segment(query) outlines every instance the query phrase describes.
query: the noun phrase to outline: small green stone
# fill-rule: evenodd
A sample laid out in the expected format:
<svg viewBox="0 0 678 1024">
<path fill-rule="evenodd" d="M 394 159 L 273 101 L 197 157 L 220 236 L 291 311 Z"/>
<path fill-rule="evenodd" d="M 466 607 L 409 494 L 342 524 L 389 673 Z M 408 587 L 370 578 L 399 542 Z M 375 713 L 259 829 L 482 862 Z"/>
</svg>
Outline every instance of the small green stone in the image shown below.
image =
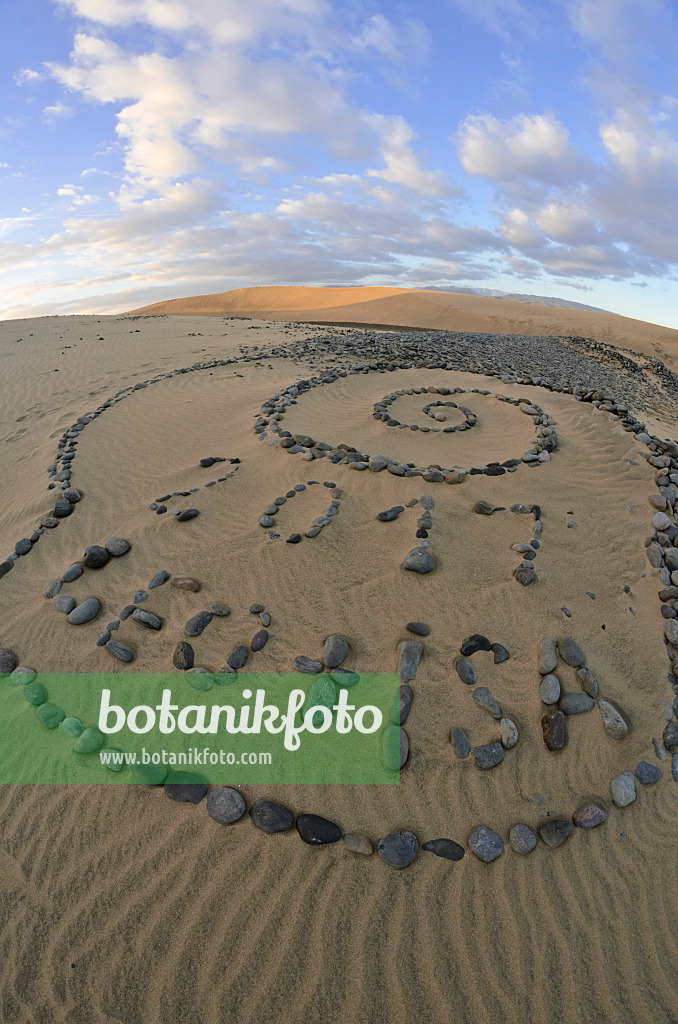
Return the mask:
<svg viewBox="0 0 678 1024">
<path fill-rule="evenodd" d="M 66 718 L 65 714 L 61 709 L 50 703 L 46 702 L 39 706 L 36 710 L 36 717 L 49 729 L 57 728 L 61 722 Z"/>
<path fill-rule="evenodd" d="M 98 728 L 90 727 L 83 731 L 81 735 L 76 740 L 73 748 L 75 752 L 87 754 L 95 752 L 101 749 L 105 742 L 105 738 Z"/>
<path fill-rule="evenodd" d="M 152 764 L 135 764 L 131 766 L 133 773 L 140 783 L 148 785 L 161 785 L 165 780 L 167 776 L 167 767 L 161 764 L 156 765 Z"/>
<path fill-rule="evenodd" d="M 25 685 L 22 692 L 25 699 L 28 703 L 36 707 L 44 704 L 47 700 L 47 694 L 44 688 L 41 684 L 33 682 Z"/>
<path fill-rule="evenodd" d="M 62 721 L 61 726 L 64 732 L 71 738 L 76 738 L 80 736 L 84 729 L 83 723 L 78 718 L 72 717 L 67 717 Z"/>
<path fill-rule="evenodd" d="M 105 766 L 110 770 L 115 772 L 119 772 L 125 767 L 123 758 L 119 763 L 115 763 L 111 760 L 107 761 Z M 110 748 L 110 754 L 121 754 L 122 752 L 114 748 Z"/>
<path fill-rule="evenodd" d="M 204 779 L 192 772 L 186 770 L 176 769 L 169 772 L 165 780 L 165 785 L 190 784 L 204 784 Z"/>
<path fill-rule="evenodd" d="M 331 711 L 336 703 L 336 691 L 335 686 L 331 679 L 327 676 L 320 676 L 312 685 L 303 708 L 303 716 L 312 707 L 317 706 L 326 707 Z M 323 724 L 324 716 L 318 711 L 313 714 L 312 722 L 313 726 L 317 727 Z"/>
<path fill-rule="evenodd" d="M 213 684 L 211 675 L 207 673 L 193 673 L 187 672 L 186 676 L 192 686 L 196 689 L 202 691 L 207 691 L 211 689 Z"/>
<path fill-rule="evenodd" d="M 400 727 L 393 725 L 386 728 L 382 735 L 382 752 L 384 764 L 388 769 L 395 770 L 400 768 Z"/>
</svg>

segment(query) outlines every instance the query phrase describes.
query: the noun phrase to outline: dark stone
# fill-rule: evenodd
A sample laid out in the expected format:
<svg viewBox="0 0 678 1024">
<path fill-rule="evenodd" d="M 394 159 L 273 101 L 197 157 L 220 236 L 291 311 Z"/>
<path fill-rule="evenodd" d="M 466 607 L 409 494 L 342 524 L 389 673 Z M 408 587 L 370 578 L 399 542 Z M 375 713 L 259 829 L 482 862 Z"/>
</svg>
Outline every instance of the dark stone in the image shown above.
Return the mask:
<svg viewBox="0 0 678 1024">
<path fill-rule="evenodd" d="M 415 635 L 425 637 L 429 635 L 430 631 L 429 626 L 421 622 L 409 622 L 406 626 L 407 630 Z"/>
<path fill-rule="evenodd" d="M 196 804 L 202 801 L 207 794 L 207 786 L 199 777 L 190 771 L 176 770 L 170 772 L 165 779 L 164 789 L 167 796 L 176 801 Z"/>
<path fill-rule="evenodd" d="M 513 574 L 515 578 L 522 586 L 526 587 L 532 584 L 536 581 L 536 572 L 530 567 L 520 566 L 516 568 Z"/>
<path fill-rule="evenodd" d="M 442 838 L 440 839 L 432 840 L 422 844 L 422 850 L 433 853 L 435 855 L 451 861 L 459 861 L 464 858 L 465 853 L 464 848 L 457 843 L 449 839 Z"/>
<path fill-rule="evenodd" d="M 102 567 L 107 564 L 110 558 L 110 554 L 105 547 L 98 545 L 92 545 L 86 549 L 83 559 L 84 566 L 90 569 L 97 569 Z"/>
<path fill-rule="evenodd" d="M 257 632 L 253 638 L 251 645 L 252 652 L 257 652 L 263 649 L 269 638 L 269 633 L 265 628 Z"/>
<path fill-rule="evenodd" d="M 134 658 L 134 651 L 117 640 L 110 639 L 105 646 L 110 653 L 119 660 L 127 663 L 132 662 Z"/>
<path fill-rule="evenodd" d="M 478 651 L 492 651 L 492 646 L 486 637 L 479 634 L 475 634 L 465 639 L 460 648 L 462 654 L 466 659 Z"/>
<path fill-rule="evenodd" d="M 219 787 L 210 791 L 207 798 L 206 808 L 210 817 L 221 824 L 230 824 L 239 820 L 245 812 L 246 808 L 245 801 L 239 791 L 229 787 Z"/>
<path fill-rule="evenodd" d="M 477 767 L 482 770 L 488 770 L 496 766 L 502 762 L 504 758 L 504 748 L 500 742 L 495 742 L 487 745 L 476 746 L 473 751 L 475 758 Z"/>
<path fill-rule="evenodd" d="M 548 749 L 552 751 L 558 751 L 564 748 L 566 740 L 565 717 L 561 710 L 549 712 L 542 717 L 542 732 L 544 741 Z"/>
<path fill-rule="evenodd" d="M 314 814 L 302 814 L 297 817 L 296 826 L 303 841 L 309 845 L 316 846 L 336 843 L 341 839 L 342 833 L 337 825 L 325 818 Z"/>
<path fill-rule="evenodd" d="M 152 578 L 147 587 L 148 590 L 155 589 L 165 583 L 169 578 L 169 573 L 165 570 L 158 570 Z"/>
<path fill-rule="evenodd" d="M 0 648 L 0 676 L 4 675 L 8 675 L 12 673 L 16 667 L 16 655 L 11 649 L 5 648 Z"/>
<path fill-rule="evenodd" d="M 671 721 L 666 724 L 663 733 L 663 742 L 666 749 L 671 752 L 678 750 L 678 726 L 675 721 Z"/>
<path fill-rule="evenodd" d="M 271 834 L 287 831 L 292 827 L 293 821 L 292 813 L 277 803 L 267 800 L 256 801 L 250 808 L 249 813 L 253 824 L 262 831 Z"/>
<path fill-rule="evenodd" d="M 158 631 L 162 628 L 162 620 L 151 612 L 137 607 L 133 613 L 133 619 L 151 630 Z"/>
<path fill-rule="evenodd" d="M 185 671 L 193 667 L 194 663 L 194 651 L 190 643 L 181 641 L 177 645 L 173 657 L 173 663 L 176 668 L 180 670 Z"/>
<path fill-rule="evenodd" d="M 244 644 L 238 644 L 235 648 L 227 660 L 227 663 L 230 668 L 237 670 L 244 667 L 249 657 L 249 649 Z"/>
<path fill-rule="evenodd" d="M 62 519 L 71 515 L 73 511 L 73 505 L 66 499 L 61 499 L 54 504 L 53 515 L 56 519 Z M 43 523 L 43 525 L 47 525 L 47 523 Z"/>
<path fill-rule="evenodd" d="M 211 612 L 205 611 L 201 611 L 195 615 L 185 623 L 184 630 L 187 636 L 197 636 L 201 634 L 206 627 L 212 620 L 214 616 Z"/>
<path fill-rule="evenodd" d="M 83 624 L 96 617 L 100 609 L 100 604 L 97 598 L 92 597 L 85 600 L 68 614 L 68 621 L 72 624 Z"/>
<path fill-rule="evenodd" d="M 401 869 L 406 867 L 413 862 L 418 851 L 418 841 L 412 832 L 404 831 L 390 834 L 378 841 L 377 851 L 380 857 L 386 864 Z"/>
<path fill-rule="evenodd" d="M 323 664 L 319 661 L 304 655 L 301 655 L 296 657 L 293 663 L 293 667 L 295 671 L 311 674 L 320 674 L 323 670 Z"/>
<path fill-rule="evenodd" d="M 510 655 L 507 649 L 502 645 L 498 643 L 494 643 L 490 646 L 494 656 L 494 663 L 499 664 L 504 662 L 510 658 Z"/>
<path fill-rule="evenodd" d="M 655 783 L 660 779 L 660 770 L 655 766 L 645 761 L 641 761 L 637 766 L 634 773 L 639 782 L 643 785 L 647 785 Z"/>
<path fill-rule="evenodd" d="M 539 832 L 543 842 L 549 847 L 554 848 L 561 845 L 572 833 L 574 827 L 572 821 L 568 820 L 550 820 L 540 827 Z"/>
<path fill-rule="evenodd" d="M 181 512 L 179 516 L 176 517 L 178 521 L 187 521 L 192 519 L 199 515 L 199 510 L 193 508 L 189 508 Z"/>
<path fill-rule="evenodd" d="M 110 537 L 105 542 L 105 550 L 112 556 L 119 557 L 127 553 L 130 549 L 131 545 L 129 541 L 123 538 L 115 537 Z"/>
</svg>

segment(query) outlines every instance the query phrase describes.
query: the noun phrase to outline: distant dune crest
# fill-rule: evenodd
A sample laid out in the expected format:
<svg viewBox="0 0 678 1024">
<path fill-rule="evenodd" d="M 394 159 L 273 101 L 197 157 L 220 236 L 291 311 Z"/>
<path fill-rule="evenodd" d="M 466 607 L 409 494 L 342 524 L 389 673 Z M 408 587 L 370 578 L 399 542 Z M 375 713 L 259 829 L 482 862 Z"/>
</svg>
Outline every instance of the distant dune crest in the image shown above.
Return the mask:
<svg viewBox="0 0 678 1024">
<path fill-rule="evenodd" d="M 248 316 L 266 320 L 314 321 L 476 332 L 538 335 L 585 336 L 659 357 L 674 368 L 678 363 L 678 331 L 645 322 L 591 309 L 551 305 L 552 299 L 528 301 L 455 292 L 379 287 L 343 287 L 271 286 L 238 289 L 214 294 L 180 298 L 159 302 L 130 311 L 135 314 L 168 315 Z"/>
</svg>

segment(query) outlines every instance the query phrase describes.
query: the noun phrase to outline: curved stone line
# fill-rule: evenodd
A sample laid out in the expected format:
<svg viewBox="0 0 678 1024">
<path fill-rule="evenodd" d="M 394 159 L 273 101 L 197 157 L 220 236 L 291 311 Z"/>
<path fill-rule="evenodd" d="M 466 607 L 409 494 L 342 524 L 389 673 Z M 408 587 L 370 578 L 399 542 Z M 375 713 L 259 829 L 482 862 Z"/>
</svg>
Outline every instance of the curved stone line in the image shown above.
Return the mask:
<svg viewBox="0 0 678 1024">
<path fill-rule="evenodd" d="M 260 517 L 259 524 L 268 530 L 268 537 L 272 540 L 279 539 L 280 535 L 273 531 L 272 527 L 277 525 L 275 517 L 283 506 L 291 499 L 302 493 L 307 492 L 307 488 L 318 482 L 309 480 L 308 484 L 296 484 L 283 495 L 275 498 L 273 502 Z M 330 524 L 332 520 L 339 512 L 342 491 L 331 482 L 325 482 L 324 486 L 329 488 L 332 496 L 330 505 L 326 508 L 324 513 L 316 517 L 313 523 L 303 535 L 307 538 L 313 538 L 319 535 L 322 529 Z M 301 542 L 302 534 L 293 533 L 287 539 L 287 543 L 295 544 Z"/>
</svg>

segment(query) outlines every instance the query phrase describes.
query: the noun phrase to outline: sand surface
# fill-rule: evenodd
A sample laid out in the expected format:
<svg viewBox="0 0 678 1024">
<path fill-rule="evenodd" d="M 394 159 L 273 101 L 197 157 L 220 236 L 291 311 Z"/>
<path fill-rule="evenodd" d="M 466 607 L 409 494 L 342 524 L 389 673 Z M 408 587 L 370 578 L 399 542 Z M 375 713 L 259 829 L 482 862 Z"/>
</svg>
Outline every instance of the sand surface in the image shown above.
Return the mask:
<svg viewBox="0 0 678 1024">
<path fill-rule="evenodd" d="M 676 824 L 678 789 L 665 762 L 660 783 L 640 789 L 636 803 L 620 811 L 610 801 L 609 778 L 643 759 L 657 763 L 650 739 L 663 729 L 663 701 L 670 699 L 656 576 L 644 555 L 654 478 L 636 439 L 605 414 L 566 395 L 474 375 L 421 369 L 351 376 L 302 396 L 286 417 L 285 428 L 414 462 L 467 465 L 521 455 L 533 435 L 531 420 L 516 409 L 480 395 L 463 396 L 480 421 L 468 434 L 434 435 L 390 430 L 372 418 L 372 403 L 396 388 L 435 385 L 482 387 L 538 402 L 557 422 L 561 446 L 548 464 L 499 477 L 472 476 L 456 487 L 300 460 L 257 439 L 252 428 L 262 401 L 306 372 L 288 359 L 266 359 L 173 376 L 110 408 L 83 432 L 74 479 L 83 496 L 75 514 L 45 535 L 0 583 L 1 643 L 39 671 L 111 671 L 112 658 L 93 644 L 98 632 L 158 569 L 202 581 L 200 595 L 161 587 L 147 602 L 167 623 L 150 643 L 125 622 L 119 639 L 135 644 L 139 671 L 167 669 L 186 618 L 212 601 L 225 601 L 234 610 L 195 641 L 201 665 L 217 670 L 237 642 L 249 642 L 258 624 L 247 608 L 258 601 L 271 613 L 270 639 L 256 668 L 288 670 L 301 652 L 318 658 L 326 635 L 337 632 L 352 644 L 347 668 L 393 672 L 408 620 L 430 624 L 408 724 L 411 754 L 399 787 L 242 787 L 245 799 L 276 798 L 296 812 L 316 812 L 373 841 L 403 828 L 422 841 L 448 836 L 465 846 L 474 827 L 485 823 L 505 837 L 514 823 L 537 827 L 592 799 L 610 813 L 605 826 L 521 858 L 509 850 L 491 866 L 469 853 L 456 865 L 422 852 L 405 872 L 337 846 L 311 850 L 295 832 L 265 837 L 247 818 L 227 829 L 210 820 L 204 807 L 174 803 L 159 788 L 10 786 L 0 788 L 0 1021 L 9 1024 L 181 1024 L 422 1021 L 665 1024 L 678 1019 Z M 63 429 L 119 389 L 177 367 L 238 354 L 238 345 L 284 343 L 324 331 L 265 322 L 292 308 L 289 304 L 271 307 L 257 323 L 200 316 L 43 318 L 1 324 L 0 464 L 4 485 L 0 524 L 6 554 L 50 508 L 46 472 Z M 622 708 L 631 730 L 621 743 L 607 739 L 597 711 L 571 720 L 568 747 L 554 756 L 542 744 L 535 649 L 541 637 L 569 635 L 579 642 L 605 696 Z M 473 656 L 479 675 L 518 726 L 520 742 L 497 769 L 485 773 L 455 757 L 448 734 L 459 723 L 480 743 L 491 741 L 495 727 L 453 672 L 460 643 L 475 632 L 507 646 L 511 659 L 496 667 L 488 653 Z M 319 537 L 294 546 L 269 539 L 257 520 L 275 496 L 308 479 L 333 480 L 344 492 L 339 516 Z M 470 331 L 474 316 L 496 323 L 493 300 L 380 290 L 366 302 L 345 291 L 344 320 L 404 321 L 392 311 L 430 304 L 443 325 Z M 42 586 L 94 544 L 112 535 L 130 538 L 131 553 L 65 588 L 79 601 L 94 593 L 104 605 L 97 620 L 75 630 L 42 594 Z M 536 586 L 522 589 L 511 575 L 520 558 L 509 546 L 532 536 L 521 515 L 478 516 L 471 508 L 479 500 L 542 505 L 544 529 Z M 236 477 L 194 497 L 202 514 L 185 526 L 149 511 L 149 502 L 164 492 L 202 485 L 210 473 L 197 465 L 206 453 L 242 459 Z M 402 571 L 399 563 L 414 543 L 414 512 L 386 525 L 374 520 L 378 511 L 426 495 L 434 497 L 432 544 L 438 570 L 426 578 Z M 500 302 L 521 317 L 520 331 L 565 333 L 571 323 L 637 324 L 602 315 Z M 316 486 L 279 515 L 280 533 L 303 532 L 328 501 Z M 674 332 L 639 324 L 621 343 L 669 350 Z M 404 396 L 396 407 L 403 421 L 424 424 L 422 396 Z M 324 296 L 325 307 L 294 307 L 294 319 L 333 319 L 335 296 Z M 565 689 L 577 689 L 572 669 L 559 671 Z M 651 421 L 669 437 L 673 415 Z M 518 329 L 507 312 L 496 330 Z M 18 695 L 1 679 L 5 701 Z"/>
<path fill-rule="evenodd" d="M 659 358 L 678 371 L 678 331 L 647 322 L 611 314 L 447 292 L 379 287 L 330 288 L 282 286 L 240 289 L 211 295 L 195 296 L 160 302 L 132 311 L 139 313 L 182 315 L 228 315 L 259 316 L 263 319 L 375 324 L 457 331 L 591 337 L 597 340 Z"/>
</svg>

